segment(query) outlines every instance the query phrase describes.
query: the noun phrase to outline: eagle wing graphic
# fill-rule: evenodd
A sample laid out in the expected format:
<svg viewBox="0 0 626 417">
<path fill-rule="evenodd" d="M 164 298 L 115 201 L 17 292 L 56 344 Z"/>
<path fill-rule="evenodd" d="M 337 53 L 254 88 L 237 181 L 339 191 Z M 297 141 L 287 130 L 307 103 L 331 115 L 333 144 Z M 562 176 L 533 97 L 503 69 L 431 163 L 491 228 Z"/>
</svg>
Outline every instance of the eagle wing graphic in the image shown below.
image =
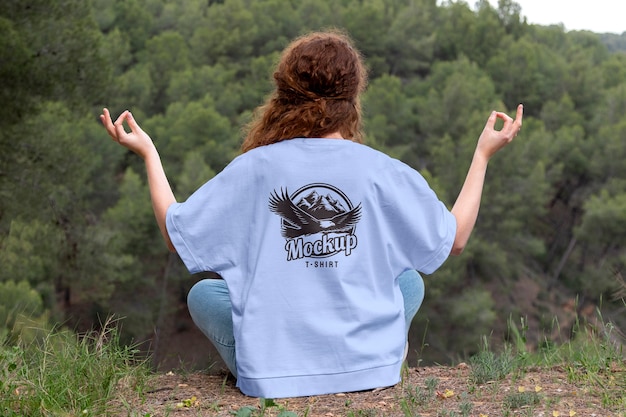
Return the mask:
<svg viewBox="0 0 626 417">
<path fill-rule="evenodd" d="M 328 220 L 330 221 L 331 225 L 323 230 L 326 232 L 347 232 L 351 229 L 357 224 L 361 217 L 361 204 L 348 211 L 337 215 Z"/>
<path fill-rule="evenodd" d="M 307 234 L 314 234 L 321 231 L 319 220 L 297 206 L 293 202 L 289 197 L 286 189 L 284 190 L 281 189 L 281 196 L 275 191 L 270 195 L 269 206 L 270 210 L 276 213 L 285 220 L 282 224 L 281 231 L 283 237 L 292 238 Z"/>
<path fill-rule="evenodd" d="M 350 232 L 356 225 L 361 217 L 361 204 L 350 210 L 336 215 L 331 218 L 323 219 L 318 219 L 293 203 L 293 201 L 289 198 L 288 191 L 281 188 L 280 195 L 275 191 L 270 195 L 269 206 L 270 210 L 279 215 L 283 220 L 281 227 L 281 234 L 287 238 L 294 238 L 303 235 L 308 235 L 322 232 L 326 233 L 335 232 Z"/>
</svg>

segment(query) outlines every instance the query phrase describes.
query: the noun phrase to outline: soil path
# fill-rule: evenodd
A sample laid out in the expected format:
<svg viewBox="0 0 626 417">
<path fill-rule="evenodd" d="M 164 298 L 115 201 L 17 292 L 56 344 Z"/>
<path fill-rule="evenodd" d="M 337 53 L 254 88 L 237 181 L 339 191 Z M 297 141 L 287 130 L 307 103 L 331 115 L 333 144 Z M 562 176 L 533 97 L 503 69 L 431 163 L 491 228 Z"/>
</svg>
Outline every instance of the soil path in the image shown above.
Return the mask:
<svg viewBox="0 0 626 417">
<path fill-rule="evenodd" d="M 521 416 L 560 417 L 564 416 L 597 417 L 625 417 L 626 410 L 621 390 L 614 381 L 624 379 L 623 370 L 617 370 L 595 379 L 592 387 L 589 377 L 572 382 L 572 373 L 563 368 L 541 369 L 526 369 L 520 375 L 510 375 L 504 379 L 479 385 L 472 383 L 469 366 L 462 364 L 456 367 L 409 368 L 405 370 L 402 382 L 395 386 L 383 390 L 264 401 L 243 395 L 235 386 L 234 381 L 225 375 L 209 375 L 198 373 L 183 375 L 170 372 L 152 377 L 141 394 L 135 388 L 120 386 L 119 397 L 111 406 L 121 416 L 162 417 L 169 416 L 278 416 L 284 417 L 303 416 L 315 417 L 320 416 L 329 417 L 344 416 L 355 417 L 378 416 L 471 416 L 476 417 Z"/>
</svg>

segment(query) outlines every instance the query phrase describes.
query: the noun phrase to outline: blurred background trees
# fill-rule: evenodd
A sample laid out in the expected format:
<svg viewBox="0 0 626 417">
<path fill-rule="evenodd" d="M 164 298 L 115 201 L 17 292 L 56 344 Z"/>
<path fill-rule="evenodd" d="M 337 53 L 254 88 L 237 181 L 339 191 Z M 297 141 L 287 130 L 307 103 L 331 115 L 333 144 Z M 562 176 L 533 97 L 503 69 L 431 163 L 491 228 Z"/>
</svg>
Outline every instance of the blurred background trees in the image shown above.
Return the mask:
<svg viewBox="0 0 626 417">
<path fill-rule="evenodd" d="M 184 199 L 238 154 L 242 126 L 270 90 L 271 69 L 282 49 L 295 35 L 332 26 L 347 30 L 363 53 L 370 70 L 370 84 L 364 98 L 366 143 L 404 161 L 423 173 L 443 201 L 451 206 L 464 179 L 477 138 L 492 108 L 513 112 L 518 103 L 525 103 L 524 129 L 516 141 L 491 162 L 478 226 L 465 253 L 427 278 L 427 297 L 411 331 L 412 361 L 449 363 L 476 352 L 484 334 L 505 341 L 508 320 L 527 322 L 529 347 L 541 345 L 546 334 L 556 339 L 568 337 L 568 327 L 581 315 L 591 319 L 596 309 L 623 330 L 626 326 L 623 295 L 626 229 L 626 36 L 564 31 L 562 27 L 529 25 L 515 1 L 501 0 L 497 9 L 484 0 L 471 7 L 466 3 L 429 0 L 225 0 L 221 1 L 179 0 L 33 0 L 18 2 L 2 0 L 0 10 L 0 96 L 3 106 L 0 137 L 0 339 L 15 340 L 25 316 L 37 322 L 62 323 L 78 331 L 95 327 L 109 314 L 120 316 L 124 340 L 145 341 L 157 366 L 175 366 L 181 361 L 200 367 L 209 365 L 208 345 L 189 322 L 185 305 L 186 292 L 197 278 L 189 277 L 177 256 L 169 254 L 154 223 L 141 161 L 109 141 L 96 116 L 105 105 L 116 115 L 128 107 L 155 141 L 179 199 Z M 563 334 L 555 334 L 555 318 Z"/>
</svg>

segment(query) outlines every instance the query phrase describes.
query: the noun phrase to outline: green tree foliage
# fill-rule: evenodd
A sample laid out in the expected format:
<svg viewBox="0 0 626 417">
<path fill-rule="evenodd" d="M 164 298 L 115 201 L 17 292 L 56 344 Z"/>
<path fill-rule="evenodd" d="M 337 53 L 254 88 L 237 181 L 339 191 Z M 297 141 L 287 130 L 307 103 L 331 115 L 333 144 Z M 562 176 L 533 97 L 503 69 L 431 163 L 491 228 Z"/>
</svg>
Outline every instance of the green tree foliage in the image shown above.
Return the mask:
<svg viewBox="0 0 626 417">
<path fill-rule="evenodd" d="M 296 19 L 301 24 L 303 29 L 308 30 L 317 29 L 325 27 L 336 26 L 336 16 L 333 9 L 333 5 L 337 2 L 322 2 L 315 0 L 302 0 L 299 5 L 296 11 Z"/>
<path fill-rule="evenodd" d="M 368 60 L 368 64 L 372 72 L 375 76 L 380 75 L 389 71 L 388 63 L 385 57 L 385 49 L 386 29 L 390 26 L 391 18 L 386 12 L 384 2 L 380 0 L 366 0 L 364 1 L 353 1 L 343 10 L 343 26 L 358 43 L 360 50 Z M 337 24 L 338 22 L 331 21 L 327 25 Z"/>
<path fill-rule="evenodd" d="M 14 280 L 22 280 L 36 285 L 45 284 L 47 279 L 58 275 L 59 271 L 58 259 L 63 240 L 61 231 L 49 223 L 43 223 L 38 220 L 27 222 L 14 219 L 11 223 L 8 235 L 2 241 L 2 252 L 0 252 L 0 263 L 2 267 L 0 271 L 0 282 L 8 282 Z"/>
<path fill-rule="evenodd" d="M 61 103 L 48 103 L 42 105 L 42 112 L 23 121 L 20 126 L 20 138 L 16 139 L 13 148 L 14 159 L 5 172 L 8 181 L 4 185 L 3 189 L 12 200 L 3 208 L 8 218 L 20 217 L 50 219 L 59 224 L 70 222 L 72 208 L 85 203 L 80 199 L 76 199 L 75 190 L 84 193 L 89 191 L 87 180 L 91 166 L 83 162 L 90 158 L 90 150 L 85 144 L 84 138 L 89 127 L 89 121 L 85 119 L 73 120 L 73 113 Z"/>
<path fill-rule="evenodd" d="M 384 75 L 372 81 L 365 95 L 363 104 L 367 118 L 367 139 L 368 143 L 387 150 L 387 152 L 392 153 L 399 157 L 415 145 L 415 137 L 418 131 L 417 104 L 415 99 L 410 99 L 404 92 L 401 78 L 390 75 Z"/>
<path fill-rule="evenodd" d="M 27 176 L 21 164 L 31 163 L 39 151 L 35 145 L 41 143 L 41 132 L 25 131 L 21 123 L 35 114 L 47 100 L 63 100 L 68 108 L 85 112 L 85 105 L 96 101 L 103 96 L 110 79 L 111 72 L 101 53 L 102 35 L 95 25 L 91 3 L 80 0 L 66 0 L 51 2 L 43 0 L 34 0 L 26 2 L 6 1 L 0 2 L 0 86 L 0 97 L 3 107 L 3 116 L 0 120 L 0 204 L 0 230 L 6 231 L 8 222 L 5 217 L 12 213 L 8 203 L 11 187 L 17 184 L 23 184 Z M 30 200 L 22 200 L 23 207 L 29 208 Z M 48 125 L 43 131 L 51 130 Z"/>
<path fill-rule="evenodd" d="M 602 42 L 607 45 L 607 48 L 612 52 L 626 52 L 626 30 L 621 35 L 606 33 L 600 35 Z"/>
<path fill-rule="evenodd" d="M 255 23 L 255 18 L 251 10 L 245 5 L 244 0 L 232 0 L 220 4 L 216 4 L 209 8 L 205 22 L 196 28 L 190 41 L 191 49 L 196 64 L 230 63 L 245 60 L 254 52 L 254 42 L 258 29 Z"/>
<path fill-rule="evenodd" d="M 94 24 L 93 12 L 90 2 L 75 0 L 64 0 L 52 2 L 41 0 L 34 0 L 27 2 L 3 1 L 0 13 L 0 27 L 2 31 L 2 43 L 0 49 L 7 59 L 3 59 L 2 81 L 3 93 L 9 93 L 8 97 L 19 97 L 18 101 L 4 99 L 6 113 L 11 116 L 16 116 L 28 109 L 19 105 L 47 98 L 63 98 L 71 102 L 84 103 L 83 99 L 101 96 L 104 90 L 103 86 L 109 81 L 107 67 L 103 62 L 100 52 L 101 33 Z"/>
<path fill-rule="evenodd" d="M 584 269 L 584 273 L 577 276 L 572 274 L 581 290 L 590 295 L 599 297 L 603 294 L 610 294 L 618 289 L 615 275 L 620 275 L 626 264 L 626 213 L 626 181 L 622 180 L 611 184 L 610 189 L 603 190 L 597 195 L 590 197 L 584 205 L 585 213 L 580 226 L 574 231 L 581 245 L 578 263 Z M 593 260 L 586 262 L 580 262 L 589 257 Z"/>
<path fill-rule="evenodd" d="M 28 112 L 33 105 L 29 91 L 36 82 L 29 77 L 30 67 L 33 66 L 30 59 L 30 52 L 27 45 L 27 41 L 19 32 L 14 22 L 0 15 L 0 55 L 0 59 L 3 64 L 0 70 L 0 79 L 2 82 L 2 88 L 0 91 L 0 101 L 10 106 L 5 112 L 7 119 L 5 123 L 9 122 L 13 123 L 18 120 L 21 114 Z"/>
<path fill-rule="evenodd" d="M 477 3 L 477 11 L 471 10 L 466 2 L 452 2 L 440 11 L 441 24 L 437 28 L 437 39 L 436 43 L 437 57 L 443 60 L 454 60 L 464 55 L 474 62 L 483 65 L 499 50 L 500 42 L 507 39 L 506 28 L 502 23 L 496 10 L 491 7 L 487 1 L 483 0 Z M 506 22 L 513 25 L 513 17 Z"/>
<path fill-rule="evenodd" d="M 187 40 L 191 38 L 195 29 L 204 24 L 206 24 L 204 20 L 210 3 L 204 0 L 171 1 L 165 2 L 158 0 L 151 2 L 155 4 L 154 9 L 158 11 L 155 15 L 155 19 L 153 31 L 157 33 L 168 31 L 174 31 L 181 34 Z"/>
<path fill-rule="evenodd" d="M 395 15 L 386 34 L 386 45 L 385 50 L 386 62 L 390 73 L 402 77 L 412 76 L 418 74 L 427 74 L 433 60 L 436 35 L 435 31 L 437 14 L 436 2 L 431 0 L 413 1 L 399 13 Z"/>
<path fill-rule="evenodd" d="M 479 221 L 464 255 L 450 260 L 427 281 L 427 300 L 415 323 L 413 336 L 425 332 L 432 359 L 444 361 L 478 350 L 480 336 L 502 328 L 499 318 L 522 313 L 538 327 L 547 322 L 540 311 L 523 311 L 511 289 L 524 278 L 540 288 L 555 310 L 566 297 L 603 305 L 603 315 L 624 327 L 619 301 L 613 302 L 614 283 L 624 274 L 626 91 L 626 56 L 619 46 L 622 38 L 527 24 L 519 4 L 511 0 L 500 0 L 495 8 L 487 1 L 470 2 L 423 0 L 188 0 L 44 1 L 0 2 L 0 97 L 5 108 L 0 130 L 0 285 L 22 281 L 42 295 L 42 310 L 79 328 L 97 325 L 99 315 L 114 313 L 127 317 L 124 338 L 141 339 L 159 331 L 175 300 L 184 300 L 190 282 L 179 260 L 165 249 L 153 219 L 141 160 L 108 140 L 95 115 L 104 104 L 116 115 L 128 107 L 154 139 L 180 201 L 220 170 L 238 153 L 242 125 L 271 89 L 271 71 L 281 49 L 292 38 L 308 31 L 334 27 L 350 33 L 369 66 L 370 83 L 363 100 L 367 143 L 398 158 L 421 171 L 444 202 L 451 207 L 462 184 L 479 134 L 492 108 L 513 111 L 519 102 L 526 104 L 523 133 L 490 163 Z"/>
<path fill-rule="evenodd" d="M 182 170 L 177 180 L 177 193 L 181 200 L 185 200 L 195 191 L 207 181 L 213 177 L 215 173 L 205 161 L 201 154 L 194 152 L 189 152 L 184 158 Z"/>
<path fill-rule="evenodd" d="M 150 38 L 154 17 L 146 7 L 146 1 L 142 0 L 117 0 L 114 2 L 105 2 L 109 5 L 105 5 L 103 1 L 97 1 L 97 10 L 101 7 L 108 11 L 107 16 L 109 20 L 113 17 L 113 27 L 118 28 L 126 34 L 131 46 L 131 52 L 136 53 L 143 50 L 146 41 Z"/>
<path fill-rule="evenodd" d="M 454 61 L 442 62 L 435 64 L 429 76 L 424 79 L 423 96 L 419 97 L 418 115 L 422 131 L 431 139 L 432 145 L 436 146 L 439 138 L 449 133 L 455 141 L 467 133 L 469 128 L 482 129 L 484 121 L 477 126 L 473 120 L 469 120 L 472 113 L 476 111 L 487 112 L 497 104 L 495 89 L 492 81 L 482 68 L 464 57 Z"/>
<path fill-rule="evenodd" d="M 165 31 L 153 37 L 147 41 L 145 49 L 140 55 L 140 61 L 145 64 L 148 69 L 154 90 L 153 93 L 152 102 L 156 105 L 163 102 L 162 97 L 170 83 L 172 75 L 176 72 L 189 67 L 190 63 L 189 52 L 187 45 L 184 39 L 178 32 L 170 31 Z M 151 112 L 157 112 L 164 109 L 154 108 Z"/>
<path fill-rule="evenodd" d="M 604 88 L 610 88 L 615 87 L 624 82 L 626 75 L 626 50 L 622 53 L 618 53 L 612 54 L 605 60 L 601 64 L 603 72 Z"/>
<path fill-rule="evenodd" d="M 139 255 L 151 252 L 164 245 L 157 240 L 159 232 L 153 227 L 152 210 L 148 189 L 141 179 L 139 175 L 130 168 L 124 174 L 123 180 L 120 186 L 120 196 L 116 204 L 108 209 L 103 216 L 103 221 L 107 224 L 108 228 L 115 231 L 113 238 L 126 254 Z"/>
<path fill-rule="evenodd" d="M 50 103 L 42 107 L 43 111 L 22 123 L 21 130 L 24 136 L 18 143 L 21 148 L 19 166 L 12 166 L 11 176 L 14 180 L 2 188 L 11 198 L 5 206 L 6 219 L 11 219 L 7 234 L 0 239 L 2 249 L 0 257 L 3 267 L 0 273 L 0 281 L 15 280 L 26 280 L 43 294 L 49 304 L 56 299 L 63 301 L 60 305 L 46 305 L 55 313 L 78 306 L 104 300 L 112 293 L 114 282 L 124 279 L 123 270 L 131 273 L 125 253 L 119 253 L 120 248 L 110 244 L 112 238 L 111 229 L 102 229 L 97 221 L 98 213 L 103 211 L 102 205 L 113 202 L 117 197 L 116 183 L 110 175 L 102 176 L 105 171 L 117 165 L 122 155 L 121 150 L 110 149 L 105 152 L 97 152 L 104 148 L 99 128 L 94 138 L 95 127 L 91 118 L 73 119 L 71 111 L 59 103 Z"/>
<path fill-rule="evenodd" d="M 150 129 L 165 158 L 172 163 L 171 168 L 179 172 L 185 157 L 190 151 L 200 152 L 204 156 L 211 167 L 220 170 L 234 157 L 234 149 L 238 143 L 237 132 L 232 133 L 230 121 L 216 111 L 213 99 L 209 93 L 200 100 L 187 103 L 179 102 L 172 103 L 168 108 L 165 115 L 156 117 L 147 121 L 146 126 Z"/>
<path fill-rule="evenodd" d="M 120 194 L 116 204 L 108 208 L 103 214 L 100 222 L 90 227 L 90 235 L 95 238 L 89 241 L 88 251 L 82 259 L 86 262 L 97 257 L 97 261 L 84 268 L 86 273 L 82 282 L 84 292 L 90 293 L 89 287 L 98 286 L 98 294 L 91 299 L 98 302 L 94 307 L 94 321 L 97 316 L 104 317 L 115 314 L 126 317 L 124 327 L 127 332 L 123 339 L 141 338 L 145 329 L 154 326 L 157 306 L 154 304 L 159 290 L 159 280 L 168 252 L 158 229 L 154 227 L 154 218 L 148 189 L 141 176 L 131 168 L 127 168 L 119 185 Z M 137 293 L 146 295 L 138 300 Z"/>
<path fill-rule="evenodd" d="M 496 84 L 497 89 L 506 105 L 512 108 L 519 102 L 525 103 L 532 115 L 533 109 L 541 109 L 545 101 L 561 95 L 564 90 L 561 80 L 567 76 L 566 66 L 562 64 L 562 58 L 553 56 L 553 52 L 543 45 L 537 43 L 529 37 L 523 37 L 517 40 L 508 39 L 504 44 L 504 48 L 489 60 L 487 68 Z"/>
<path fill-rule="evenodd" d="M 31 287 L 27 281 L 22 281 L 16 282 L 11 280 L 6 282 L 0 282 L 0 345 L 15 343 L 19 337 L 26 342 L 30 341 L 31 337 L 36 334 L 38 329 L 31 326 L 40 326 L 39 329 L 44 330 L 47 318 L 43 306 L 42 298 L 38 292 Z"/>
<path fill-rule="evenodd" d="M 259 56 L 282 50 L 291 39 L 299 34 L 300 29 L 294 7 L 295 2 L 286 2 L 282 0 L 268 0 L 262 2 L 254 1 L 250 1 L 248 6 L 255 20 L 255 25 L 257 29 L 256 33 L 252 42 L 254 56 Z"/>
</svg>

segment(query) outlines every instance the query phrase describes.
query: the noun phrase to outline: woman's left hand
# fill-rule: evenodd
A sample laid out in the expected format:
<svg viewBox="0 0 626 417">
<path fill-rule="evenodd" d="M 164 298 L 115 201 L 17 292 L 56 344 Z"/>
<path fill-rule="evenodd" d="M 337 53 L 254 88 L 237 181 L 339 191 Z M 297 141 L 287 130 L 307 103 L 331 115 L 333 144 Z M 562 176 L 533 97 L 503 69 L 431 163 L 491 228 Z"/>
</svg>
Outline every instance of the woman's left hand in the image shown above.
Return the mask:
<svg viewBox="0 0 626 417">
<path fill-rule="evenodd" d="M 104 108 L 102 113 L 100 119 L 112 139 L 118 143 L 134 152 L 144 159 L 151 152 L 156 149 L 149 135 L 144 132 L 136 122 L 129 110 L 126 110 L 113 122 L 108 109 Z M 124 125 L 125 120 L 132 132 L 126 132 Z"/>
</svg>

